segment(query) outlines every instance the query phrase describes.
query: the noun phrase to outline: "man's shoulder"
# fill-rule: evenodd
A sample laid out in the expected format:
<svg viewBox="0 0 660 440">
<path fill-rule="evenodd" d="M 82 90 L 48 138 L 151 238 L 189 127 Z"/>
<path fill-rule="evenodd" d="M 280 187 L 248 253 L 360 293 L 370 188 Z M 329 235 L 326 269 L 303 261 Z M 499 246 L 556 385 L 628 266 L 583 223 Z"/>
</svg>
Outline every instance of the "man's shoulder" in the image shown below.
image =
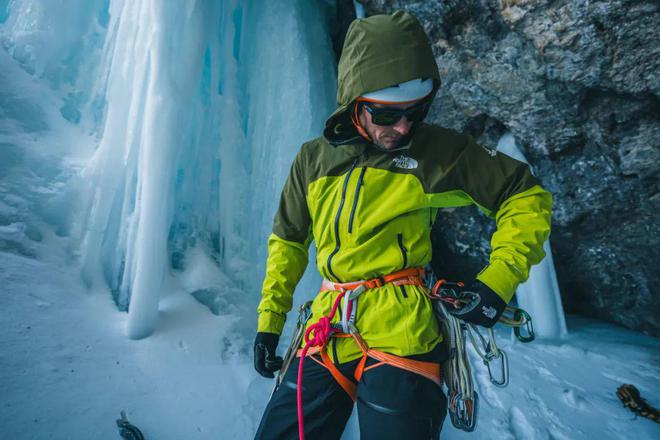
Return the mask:
<svg viewBox="0 0 660 440">
<path fill-rule="evenodd" d="M 464 134 L 452 129 L 433 124 L 423 123 L 418 129 L 416 135 L 419 139 L 426 144 L 444 144 L 460 146 L 465 145 L 469 137 L 469 135 Z"/>
<path fill-rule="evenodd" d="M 316 179 L 323 168 L 322 164 L 329 161 L 328 158 L 333 155 L 334 147 L 322 136 L 303 142 L 296 156 L 294 162 L 296 166 L 303 170 L 306 177 L 306 180 L 311 181 Z"/>
<path fill-rule="evenodd" d="M 304 142 L 300 148 L 300 154 L 304 154 L 317 153 L 320 151 L 334 148 L 326 139 L 323 135 L 318 137 L 314 138 Z"/>
<path fill-rule="evenodd" d="M 320 136 L 303 143 L 299 150 L 297 159 L 302 161 L 302 163 L 308 166 L 314 166 L 324 168 L 335 165 L 337 162 L 341 162 L 349 152 L 346 148 L 336 147 L 329 143 L 325 137 Z"/>
</svg>

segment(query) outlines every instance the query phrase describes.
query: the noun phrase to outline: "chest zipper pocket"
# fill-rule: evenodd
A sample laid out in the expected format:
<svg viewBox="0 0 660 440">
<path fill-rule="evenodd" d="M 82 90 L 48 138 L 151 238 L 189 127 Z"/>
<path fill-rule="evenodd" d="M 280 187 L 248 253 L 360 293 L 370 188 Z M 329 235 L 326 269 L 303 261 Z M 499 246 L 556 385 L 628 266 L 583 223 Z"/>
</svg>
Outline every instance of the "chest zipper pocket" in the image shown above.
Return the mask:
<svg viewBox="0 0 660 440">
<path fill-rule="evenodd" d="M 398 245 L 402 255 L 403 264 L 402 266 L 402 270 L 406 268 L 407 264 L 407 251 L 403 243 L 403 234 L 399 233 L 397 236 Z M 400 285 L 399 287 L 404 298 L 407 298 L 408 296 L 404 285 Z"/>
<path fill-rule="evenodd" d="M 403 234 L 400 233 L 397 235 L 398 245 L 401 252 L 403 264 L 401 269 L 405 269 L 407 265 L 407 251 L 403 243 Z"/>
<path fill-rule="evenodd" d="M 362 167 L 357 183 L 355 191 L 354 200 L 349 219 L 348 230 L 348 234 L 352 233 L 353 227 L 353 223 L 356 210 L 361 188 L 363 184 L 363 179 L 366 172 L 367 166 Z"/>
</svg>

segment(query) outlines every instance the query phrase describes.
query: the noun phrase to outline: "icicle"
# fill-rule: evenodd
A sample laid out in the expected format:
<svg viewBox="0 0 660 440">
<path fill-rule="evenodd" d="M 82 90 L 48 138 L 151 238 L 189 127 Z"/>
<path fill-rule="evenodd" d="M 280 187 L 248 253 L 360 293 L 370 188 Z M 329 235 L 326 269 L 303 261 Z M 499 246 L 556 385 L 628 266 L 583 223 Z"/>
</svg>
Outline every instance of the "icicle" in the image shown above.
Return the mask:
<svg viewBox="0 0 660 440">
<path fill-rule="evenodd" d="M 366 17 L 366 13 L 363 5 L 357 0 L 353 0 L 353 2 L 355 10 L 355 14 L 357 19 L 365 18 Z"/>
<path fill-rule="evenodd" d="M 159 296 L 172 288 L 167 281 L 172 268 L 185 272 L 190 250 L 198 248 L 211 255 L 231 280 L 251 295 L 230 299 L 234 302 L 257 302 L 266 254 L 266 244 L 280 191 L 299 145 L 321 133 L 324 119 L 332 110 L 336 79 L 326 21 L 317 4 L 298 0 L 293 5 L 275 2 L 256 5 L 244 0 L 213 2 L 190 0 L 170 4 L 158 1 L 128 2 L 113 0 L 110 4 L 110 18 L 99 87 L 105 91 L 106 113 L 100 145 L 83 174 L 89 185 L 86 208 L 88 215 L 81 227 L 84 239 L 82 248 L 83 276 L 90 286 L 108 283 L 120 308 L 129 310 L 127 334 L 133 338 L 145 337 L 153 331 L 157 322 Z M 318 288 L 318 273 L 299 284 L 310 295 Z"/>
</svg>

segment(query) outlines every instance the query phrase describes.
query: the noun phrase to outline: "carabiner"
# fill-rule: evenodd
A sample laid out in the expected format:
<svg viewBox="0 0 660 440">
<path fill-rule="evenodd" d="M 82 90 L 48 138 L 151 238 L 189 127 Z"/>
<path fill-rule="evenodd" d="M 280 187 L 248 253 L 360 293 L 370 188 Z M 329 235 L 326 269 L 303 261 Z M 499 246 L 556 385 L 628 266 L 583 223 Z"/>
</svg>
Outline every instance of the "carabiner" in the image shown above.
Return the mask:
<svg viewBox="0 0 660 440">
<path fill-rule="evenodd" d="M 505 388 L 508 384 L 509 379 L 508 358 L 506 354 L 502 349 L 498 349 L 499 355 L 493 355 L 488 348 L 486 357 L 488 360 L 483 362 L 486 364 L 488 371 L 490 380 L 495 386 Z M 495 379 L 492 372 L 490 364 L 493 360 L 497 359 L 501 359 L 501 375 L 499 380 Z"/>
<path fill-rule="evenodd" d="M 472 399 L 466 398 L 464 400 L 462 393 L 459 393 L 450 397 L 450 416 L 452 424 L 458 429 L 468 432 L 473 432 L 476 426 L 478 403 L 478 395 L 476 391 L 473 392 L 474 397 Z"/>
<path fill-rule="evenodd" d="M 522 320 L 521 325 L 514 327 L 514 333 L 518 340 L 524 343 L 531 342 L 535 340 L 535 336 L 533 327 L 532 320 L 529 314 L 522 309 L 518 308 L 514 313 L 514 321 Z M 526 335 L 522 335 L 521 329 L 524 325 L 526 331 Z"/>
<path fill-rule="evenodd" d="M 306 325 L 312 314 L 311 309 L 312 301 L 310 300 L 301 305 L 299 309 L 299 313 L 294 332 L 291 341 L 283 358 L 283 363 L 281 368 L 278 372 L 275 381 L 273 389 L 271 393 L 271 397 L 283 380 L 285 374 L 295 358 L 298 348 L 300 347 L 303 340 Z"/>
</svg>

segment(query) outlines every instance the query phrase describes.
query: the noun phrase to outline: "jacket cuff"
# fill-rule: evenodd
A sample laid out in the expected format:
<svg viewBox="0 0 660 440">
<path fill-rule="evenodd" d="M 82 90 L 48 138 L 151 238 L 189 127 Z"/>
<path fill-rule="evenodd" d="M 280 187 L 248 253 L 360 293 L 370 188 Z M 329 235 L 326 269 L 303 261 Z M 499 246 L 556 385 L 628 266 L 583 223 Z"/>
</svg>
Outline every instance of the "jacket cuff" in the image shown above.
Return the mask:
<svg viewBox="0 0 660 440">
<path fill-rule="evenodd" d="M 512 298 L 520 282 L 519 275 L 514 272 L 506 263 L 501 260 L 494 260 L 477 275 L 476 278 L 488 286 L 495 292 L 508 304 Z"/>
<path fill-rule="evenodd" d="M 273 333 L 279 335 L 282 333 L 287 316 L 266 310 L 259 314 L 258 318 L 258 322 L 257 331 L 262 332 Z"/>
</svg>

